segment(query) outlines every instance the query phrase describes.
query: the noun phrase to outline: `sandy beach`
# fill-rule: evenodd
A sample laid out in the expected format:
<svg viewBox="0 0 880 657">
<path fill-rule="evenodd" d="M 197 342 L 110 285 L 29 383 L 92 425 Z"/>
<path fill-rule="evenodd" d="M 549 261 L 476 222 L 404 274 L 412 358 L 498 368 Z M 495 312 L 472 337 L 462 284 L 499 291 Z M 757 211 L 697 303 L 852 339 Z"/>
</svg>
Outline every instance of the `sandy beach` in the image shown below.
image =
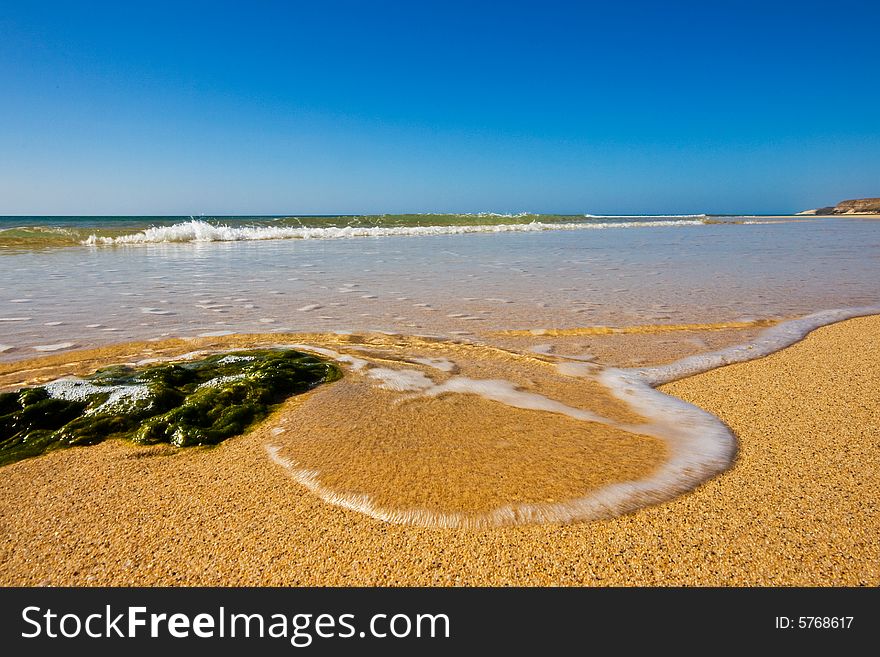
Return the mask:
<svg viewBox="0 0 880 657">
<path fill-rule="evenodd" d="M 255 646 L 260 655 L 305 647 L 335 654 L 352 645 L 402 653 L 470 653 L 488 641 L 497 653 L 556 653 L 604 638 L 632 647 L 724 645 L 779 652 L 826 644 L 847 655 L 876 640 L 880 554 L 880 176 L 876 31 L 880 2 L 824 3 L 627 3 L 395 3 L 233 3 L 222 12 L 182 3 L 45 3 L 10 1 L 2 7 L 0 159 L 0 610 L 0 639 L 10 655 L 49 654 L 75 640 L 96 655 L 144 645 L 165 657 L 210 644 Z M 781 35 L 816 44 L 845 33 L 845 48 L 793 48 Z M 857 90 L 858 102 L 842 101 L 839 90 Z"/>
<path fill-rule="evenodd" d="M 880 317 L 866 317 L 821 328 L 797 344 L 763 359 L 726 367 L 663 386 L 662 390 L 710 411 L 727 423 L 739 441 L 733 468 L 680 498 L 608 520 L 481 529 L 442 529 L 390 524 L 323 502 L 267 457 L 266 448 L 299 406 L 332 389 L 331 385 L 295 399 L 251 432 L 212 448 L 141 447 L 120 441 L 55 452 L 0 468 L 0 584 L 15 585 L 880 585 L 880 548 L 878 544 L 880 489 L 875 475 L 880 461 L 880 361 L 869 347 L 880 339 Z M 663 457 L 662 447 L 643 439 L 624 470 L 605 467 L 584 472 L 575 466 L 573 446 L 563 440 L 547 449 L 569 450 L 559 492 L 546 487 L 529 494 L 568 494 L 571 481 L 593 477 L 596 481 L 636 476 Z M 514 448 L 505 467 L 513 474 L 524 465 Z M 57 374 L 65 357 L 58 356 L 44 376 Z M 612 448 L 601 455 L 608 463 L 621 460 Z M 324 460 L 341 453 L 330 451 L 311 455 Z M 495 503 L 478 495 L 473 506 Z M 355 479 L 363 473 L 343 472 L 339 477 Z M 455 505 L 461 501 L 442 498 L 438 504 Z M 501 496 L 516 494 L 514 481 Z M 609 401 L 609 413 L 625 414 Z M 168 344 L 169 353 L 183 348 Z"/>
</svg>

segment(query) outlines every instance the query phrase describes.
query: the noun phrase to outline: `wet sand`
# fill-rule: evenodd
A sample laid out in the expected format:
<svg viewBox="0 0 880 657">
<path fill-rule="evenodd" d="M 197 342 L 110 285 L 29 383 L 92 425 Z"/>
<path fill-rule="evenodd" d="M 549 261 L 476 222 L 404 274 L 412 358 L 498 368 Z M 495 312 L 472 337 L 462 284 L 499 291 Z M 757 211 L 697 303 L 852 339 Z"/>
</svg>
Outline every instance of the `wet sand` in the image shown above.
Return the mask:
<svg viewBox="0 0 880 657">
<path fill-rule="evenodd" d="M 138 447 L 118 441 L 52 453 L 0 469 L 0 584 L 119 585 L 181 584 L 196 585 L 457 585 L 725 585 L 740 584 L 877 585 L 880 581 L 879 513 L 880 489 L 876 475 L 880 460 L 880 362 L 870 347 L 880 339 L 880 317 L 869 317 L 821 328 L 796 345 L 759 361 L 730 366 L 665 386 L 661 389 L 717 414 L 739 437 L 739 456 L 731 470 L 675 500 L 610 520 L 564 525 L 534 525 L 487 529 L 433 529 L 387 524 L 319 500 L 266 457 L 265 444 L 272 439 L 273 419 L 247 434 L 211 449 L 178 451 L 167 447 Z"/>
</svg>

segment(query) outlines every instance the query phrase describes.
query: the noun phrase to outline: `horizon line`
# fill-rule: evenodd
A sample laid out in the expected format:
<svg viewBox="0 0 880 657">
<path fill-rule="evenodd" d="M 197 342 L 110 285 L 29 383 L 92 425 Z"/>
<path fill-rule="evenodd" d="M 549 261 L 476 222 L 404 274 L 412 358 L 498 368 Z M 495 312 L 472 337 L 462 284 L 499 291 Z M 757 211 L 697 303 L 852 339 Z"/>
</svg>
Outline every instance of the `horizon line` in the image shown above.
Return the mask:
<svg viewBox="0 0 880 657">
<path fill-rule="evenodd" d="M 154 214 L 146 213 L 138 214 L 106 213 L 88 214 L 82 213 L 60 214 L 39 213 L 27 214 L 18 213 L 12 214 L 0 214 L 0 218 L 56 217 L 63 218 L 87 217 L 126 218 L 150 217 L 161 218 L 170 218 L 189 217 L 194 219 L 203 218 L 248 217 L 332 217 L 355 216 L 396 216 L 411 215 L 434 216 L 452 215 L 467 216 L 471 215 L 524 216 L 579 216 L 586 217 L 689 216 L 774 216 L 779 215 L 792 216 L 805 210 L 794 212 L 785 211 L 719 212 L 700 211 L 682 212 L 603 212 L 596 214 L 589 212 L 535 212 L 531 211 L 505 212 L 490 210 L 450 211 L 352 212 L 266 213 L 238 213 L 234 212 L 220 213 L 202 213 Z"/>
</svg>

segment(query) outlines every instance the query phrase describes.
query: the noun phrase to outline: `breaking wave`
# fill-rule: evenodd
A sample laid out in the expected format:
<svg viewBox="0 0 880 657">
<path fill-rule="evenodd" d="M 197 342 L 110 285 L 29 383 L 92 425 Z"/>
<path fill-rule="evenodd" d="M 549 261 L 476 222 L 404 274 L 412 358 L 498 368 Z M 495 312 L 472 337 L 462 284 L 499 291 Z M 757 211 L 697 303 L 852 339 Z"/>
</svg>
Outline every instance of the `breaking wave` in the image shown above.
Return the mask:
<svg viewBox="0 0 880 657">
<path fill-rule="evenodd" d="M 91 235 L 81 243 L 89 246 L 155 243 L 215 242 L 296 239 L 340 239 L 362 237 L 453 235 L 474 233 L 539 232 L 555 230 L 592 230 L 659 227 L 692 226 L 702 225 L 704 221 L 693 219 L 654 220 L 645 221 L 588 222 L 574 223 L 545 223 L 537 221 L 519 224 L 420 226 L 358 226 L 326 227 L 294 226 L 254 226 L 240 227 L 225 225 L 217 225 L 198 220 L 192 220 L 168 226 L 151 227 L 135 233 L 112 237 Z"/>
</svg>

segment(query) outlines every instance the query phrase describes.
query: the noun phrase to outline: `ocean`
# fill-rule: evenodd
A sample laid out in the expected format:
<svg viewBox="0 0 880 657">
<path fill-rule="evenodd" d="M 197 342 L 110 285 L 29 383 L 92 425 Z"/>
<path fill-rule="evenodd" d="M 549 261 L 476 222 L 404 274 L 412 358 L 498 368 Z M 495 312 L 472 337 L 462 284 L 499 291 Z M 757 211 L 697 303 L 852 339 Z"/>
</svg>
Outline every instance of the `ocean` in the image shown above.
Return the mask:
<svg viewBox="0 0 880 657">
<path fill-rule="evenodd" d="M 513 329 L 533 330 L 643 324 L 708 323 L 790 317 L 826 309 L 877 304 L 880 285 L 880 221 L 862 218 L 676 217 L 615 217 L 477 214 L 473 215 L 394 215 L 365 217 L 0 217 L 0 359 L 19 359 L 63 344 L 65 349 L 164 337 L 247 332 L 376 331 L 463 336 Z"/>
</svg>

